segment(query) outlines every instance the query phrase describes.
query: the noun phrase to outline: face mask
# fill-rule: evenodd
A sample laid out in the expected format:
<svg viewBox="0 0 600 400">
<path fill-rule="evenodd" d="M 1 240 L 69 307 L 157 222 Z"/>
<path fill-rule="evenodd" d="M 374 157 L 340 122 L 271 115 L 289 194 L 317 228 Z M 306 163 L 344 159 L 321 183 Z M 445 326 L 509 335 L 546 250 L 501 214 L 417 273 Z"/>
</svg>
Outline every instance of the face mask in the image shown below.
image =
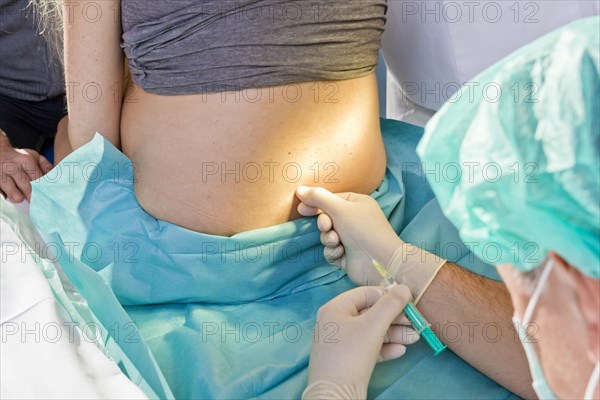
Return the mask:
<svg viewBox="0 0 600 400">
<path fill-rule="evenodd" d="M 533 380 L 533 388 L 540 399 L 545 400 L 557 399 L 556 395 L 554 394 L 547 381 L 537 355 L 534 341 L 527 336 L 527 328 L 530 323 L 533 312 L 555 263 L 552 259 L 549 259 L 527 306 L 521 323 L 516 315 L 512 317 L 520 339 L 524 347 L 529 364 Z M 595 367 L 588 382 L 585 392 L 584 399 L 592 399 L 600 379 L 600 362 Z"/>
<path fill-rule="evenodd" d="M 595 367 L 594 371 L 593 371 L 587 386 L 584 396 L 584 400 L 592 400 L 599 383 L 600 383 L 600 362 L 598 362 Z"/>
<path fill-rule="evenodd" d="M 544 374 L 536 352 L 534 341 L 527 336 L 527 328 L 530 323 L 531 317 L 554 264 L 553 260 L 549 260 L 532 295 L 524 314 L 522 322 L 520 322 L 517 316 L 513 316 L 513 320 L 520 339 L 525 350 L 533 380 L 533 388 L 538 396 L 542 400 L 549 400 L 557 398 L 548 384 Z"/>
</svg>

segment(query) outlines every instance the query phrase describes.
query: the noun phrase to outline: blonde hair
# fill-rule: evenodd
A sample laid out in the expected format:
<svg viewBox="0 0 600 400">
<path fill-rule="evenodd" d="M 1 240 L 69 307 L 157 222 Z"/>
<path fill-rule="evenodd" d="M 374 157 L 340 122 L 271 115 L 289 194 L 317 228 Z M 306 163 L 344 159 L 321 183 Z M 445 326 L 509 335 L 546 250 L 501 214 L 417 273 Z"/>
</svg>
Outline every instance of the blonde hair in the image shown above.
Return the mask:
<svg viewBox="0 0 600 400">
<path fill-rule="evenodd" d="M 33 8 L 35 19 L 38 25 L 38 30 L 39 34 L 43 35 L 52 51 L 55 58 L 61 65 L 64 64 L 64 45 L 63 30 L 64 20 L 62 0 L 30 0 L 29 6 Z"/>
<path fill-rule="evenodd" d="M 63 4 L 64 0 L 29 0 L 29 6 L 32 7 L 38 24 L 39 33 L 44 36 L 47 41 L 55 59 L 61 66 L 64 66 L 64 17 Z M 124 59 L 124 87 L 127 87 L 131 81 L 131 77 L 128 66 L 127 59 Z M 125 90 L 122 92 L 125 94 Z"/>
</svg>

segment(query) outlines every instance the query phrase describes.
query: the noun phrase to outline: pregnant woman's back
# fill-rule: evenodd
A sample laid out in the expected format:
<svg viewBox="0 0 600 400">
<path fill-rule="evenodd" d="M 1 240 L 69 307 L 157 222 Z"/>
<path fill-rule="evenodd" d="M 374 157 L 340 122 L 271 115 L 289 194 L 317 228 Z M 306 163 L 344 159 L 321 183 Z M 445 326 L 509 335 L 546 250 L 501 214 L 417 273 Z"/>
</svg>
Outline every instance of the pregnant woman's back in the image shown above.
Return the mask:
<svg viewBox="0 0 600 400">
<path fill-rule="evenodd" d="M 109 75 L 115 78 L 120 55 L 115 45 L 121 44 L 126 54 L 133 81 L 123 102 L 120 119 L 113 116 L 121 111 L 109 104 L 111 119 L 93 127 L 101 104 L 72 103 L 70 135 L 75 145 L 80 145 L 84 137 L 97 130 L 117 143 L 119 133 L 123 151 L 134 161 L 136 178 L 135 190 L 139 203 L 153 216 L 199 231 L 224 235 L 283 222 L 296 217 L 293 189 L 302 184 L 325 186 L 331 190 L 370 193 L 379 185 L 385 169 L 385 156 L 379 130 L 376 81 L 373 73 L 385 20 L 385 0 L 335 2 L 229 1 L 121 1 L 122 36 L 108 20 L 95 25 L 76 22 L 67 28 L 67 75 L 110 83 Z M 84 72 L 80 60 L 86 56 L 96 62 Z"/>
</svg>

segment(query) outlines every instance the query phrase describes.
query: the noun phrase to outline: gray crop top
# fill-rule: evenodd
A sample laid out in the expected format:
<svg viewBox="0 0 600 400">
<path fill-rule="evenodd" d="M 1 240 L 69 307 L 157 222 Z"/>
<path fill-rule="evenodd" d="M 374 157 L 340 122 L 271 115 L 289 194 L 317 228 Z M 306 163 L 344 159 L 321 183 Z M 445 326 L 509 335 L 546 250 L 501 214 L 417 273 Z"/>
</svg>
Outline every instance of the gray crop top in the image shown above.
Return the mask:
<svg viewBox="0 0 600 400">
<path fill-rule="evenodd" d="M 367 75 L 375 69 L 386 19 L 387 0 L 300 0 L 294 1 L 266 0 L 122 0 L 121 7 L 123 33 L 122 46 L 127 57 L 133 81 L 148 92 L 163 95 L 206 93 L 281 85 L 311 81 L 349 79 Z"/>
</svg>

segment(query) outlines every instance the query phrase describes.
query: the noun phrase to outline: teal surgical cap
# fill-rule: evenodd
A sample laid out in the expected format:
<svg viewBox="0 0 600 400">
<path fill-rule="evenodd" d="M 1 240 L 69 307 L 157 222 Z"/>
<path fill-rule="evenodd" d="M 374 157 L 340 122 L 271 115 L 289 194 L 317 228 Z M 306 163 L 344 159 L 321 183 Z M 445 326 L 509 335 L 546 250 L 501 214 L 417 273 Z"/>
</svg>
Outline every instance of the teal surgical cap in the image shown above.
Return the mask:
<svg viewBox="0 0 600 400">
<path fill-rule="evenodd" d="M 469 82 L 432 118 L 418 147 L 426 175 L 446 216 L 456 225 L 464 242 L 483 260 L 492 264 L 513 264 L 516 268 L 526 271 L 537 267 L 551 249 L 589 277 L 600 279 L 600 101 L 599 55 L 600 47 L 600 19 L 596 16 L 571 23 L 520 49 L 491 67 Z"/>
</svg>

